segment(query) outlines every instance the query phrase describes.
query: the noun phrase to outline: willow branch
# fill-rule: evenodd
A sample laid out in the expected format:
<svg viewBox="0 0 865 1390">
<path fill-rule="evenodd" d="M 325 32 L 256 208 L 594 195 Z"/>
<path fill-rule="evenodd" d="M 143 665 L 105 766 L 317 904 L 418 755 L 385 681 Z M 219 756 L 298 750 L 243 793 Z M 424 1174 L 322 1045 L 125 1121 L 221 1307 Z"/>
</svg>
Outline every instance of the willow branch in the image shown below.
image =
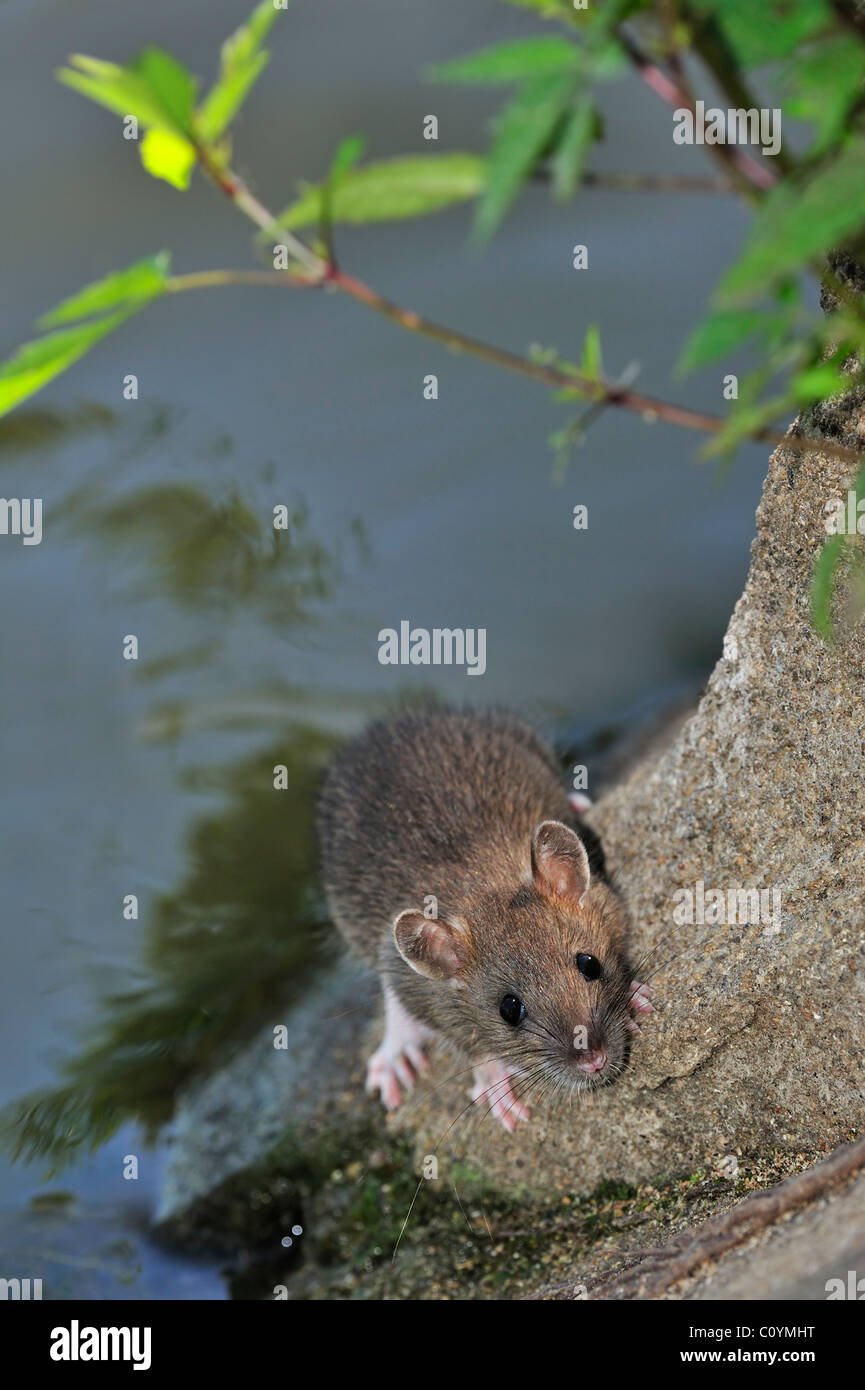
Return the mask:
<svg viewBox="0 0 865 1390">
<path fill-rule="evenodd" d="M 335 263 L 326 261 L 304 242 L 281 227 L 276 216 L 256 198 L 232 170 L 215 161 L 203 145 L 198 148 L 203 169 L 232 202 L 260 229 L 275 236 L 309 275 L 305 280 L 289 273 L 276 273 L 281 283 L 288 285 L 327 286 L 335 288 L 406 330 L 438 342 L 454 352 L 463 353 L 543 383 L 573 397 L 638 413 L 649 423 L 659 419 L 677 427 L 714 435 L 720 434 L 728 423 L 723 417 L 679 406 L 602 379 L 590 377 L 570 366 L 556 366 L 516 354 L 437 323 L 386 298 L 364 282 L 342 271 Z M 806 437 L 782 433 L 766 426 L 749 433 L 747 439 L 776 447 L 782 443 L 794 450 L 808 450 L 809 442 Z M 810 442 L 811 447 L 855 465 L 860 462 L 859 452 L 831 441 L 821 439 Z M 233 272 L 198 272 L 197 283 L 177 284 L 185 277 L 176 277 L 173 289 L 207 287 L 209 283 L 227 284 Z M 272 283 L 259 277 L 269 272 L 246 272 L 256 277 L 253 283 Z"/>
</svg>

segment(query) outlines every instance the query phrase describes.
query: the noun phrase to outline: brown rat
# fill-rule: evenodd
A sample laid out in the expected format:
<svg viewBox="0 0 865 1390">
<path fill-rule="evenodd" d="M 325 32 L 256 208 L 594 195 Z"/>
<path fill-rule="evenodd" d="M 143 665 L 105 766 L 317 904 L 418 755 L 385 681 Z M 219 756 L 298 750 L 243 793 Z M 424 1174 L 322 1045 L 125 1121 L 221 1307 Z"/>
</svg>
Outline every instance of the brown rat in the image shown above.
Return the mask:
<svg viewBox="0 0 865 1390">
<path fill-rule="evenodd" d="M 431 710 L 407 713 L 374 724 L 335 760 L 322 791 L 319 820 L 325 889 L 333 918 L 348 943 L 380 973 L 386 1004 L 386 1038 L 370 1060 L 366 1083 L 392 1110 L 426 1067 L 425 1045 L 437 1036 L 474 1065 L 474 1100 L 489 1106 L 509 1131 L 530 1114 L 521 1097 L 552 1087 L 574 1093 L 614 1080 L 626 1063 L 630 1034 L 639 1031 L 630 1013 L 652 1010 L 647 987 L 634 980 L 625 952 L 626 920 L 622 904 L 602 875 L 592 871 L 583 841 L 568 822 L 573 812 L 553 754 L 527 726 L 505 714 Z"/>
</svg>

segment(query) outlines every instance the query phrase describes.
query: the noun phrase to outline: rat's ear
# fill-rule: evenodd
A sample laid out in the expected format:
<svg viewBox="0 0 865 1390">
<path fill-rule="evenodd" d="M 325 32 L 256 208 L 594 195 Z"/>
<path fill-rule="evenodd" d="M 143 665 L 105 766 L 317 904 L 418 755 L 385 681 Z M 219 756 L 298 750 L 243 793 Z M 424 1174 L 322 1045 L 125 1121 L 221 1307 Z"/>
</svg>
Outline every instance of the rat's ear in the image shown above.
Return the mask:
<svg viewBox="0 0 865 1390">
<path fill-rule="evenodd" d="M 393 930 L 395 943 L 401 956 L 418 973 L 429 978 L 442 980 L 454 978 L 463 968 L 468 958 L 468 939 L 465 932 L 443 918 L 429 919 L 417 910 L 409 909 L 401 913 L 395 920 Z"/>
<path fill-rule="evenodd" d="M 536 827 L 532 840 L 532 868 L 535 887 L 544 897 L 571 899 L 580 907 L 590 882 L 590 870 L 586 850 L 579 836 L 562 822 L 544 821 Z"/>
</svg>

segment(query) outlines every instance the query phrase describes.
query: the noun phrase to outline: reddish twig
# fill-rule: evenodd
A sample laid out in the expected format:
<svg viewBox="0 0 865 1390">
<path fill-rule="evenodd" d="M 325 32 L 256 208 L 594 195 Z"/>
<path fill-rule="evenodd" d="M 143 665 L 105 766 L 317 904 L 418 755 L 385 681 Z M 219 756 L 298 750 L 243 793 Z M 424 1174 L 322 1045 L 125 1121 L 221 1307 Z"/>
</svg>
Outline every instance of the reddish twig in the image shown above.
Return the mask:
<svg viewBox="0 0 865 1390">
<path fill-rule="evenodd" d="M 679 406 L 601 379 L 589 377 L 574 368 L 556 367 L 500 348 L 437 323 L 390 300 L 360 280 L 320 256 L 300 239 L 280 226 L 277 218 L 233 171 L 217 162 L 205 145 L 196 146 L 204 171 L 235 205 L 262 230 L 278 239 L 306 272 L 306 279 L 287 272 L 287 283 L 309 286 L 330 285 L 409 331 L 442 343 L 451 351 L 468 354 L 586 400 L 638 413 L 647 421 L 662 420 L 677 427 L 714 435 L 720 434 L 728 423 L 723 417 Z M 856 466 L 861 459 L 858 451 L 822 438 L 814 441 L 761 426 L 746 438 L 776 447 L 781 444 L 798 451 L 813 448 Z"/>
</svg>

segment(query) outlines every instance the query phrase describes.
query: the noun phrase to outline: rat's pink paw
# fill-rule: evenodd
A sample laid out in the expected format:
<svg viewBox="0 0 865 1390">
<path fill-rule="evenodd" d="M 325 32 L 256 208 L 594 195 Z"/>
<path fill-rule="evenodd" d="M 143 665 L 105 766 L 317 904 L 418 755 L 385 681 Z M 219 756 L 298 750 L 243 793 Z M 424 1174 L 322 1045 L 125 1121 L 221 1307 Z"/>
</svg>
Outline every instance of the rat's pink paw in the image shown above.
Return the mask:
<svg viewBox="0 0 865 1390">
<path fill-rule="evenodd" d="M 651 990 L 649 986 L 638 981 L 634 981 L 631 986 L 631 991 L 629 1003 L 629 1008 L 641 1012 L 652 1012 L 654 1007 L 651 1001 Z"/>
<path fill-rule="evenodd" d="M 409 1015 L 392 993 L 386 992 L 386 1033 L 382 1043 L 369 1059 L 366 1077 L 366 1091 L 371 1094 L 379 1094 L 387 1110 L 395 1110 L 400 1105 L 404 1093 L 411 1091 L 417 1079 L 428 1070 L 428 1062 L 423 1047 L 433 1036 L 430 1030 Z"/>
<path fill-rule="evenodd" d="M 583 793 L 577 792 L 571 792 L 568 796 L 568 800 L 571 808 L 574 813 L 579 816 L 583 815 L 592 808 L 593 803 L 590 797 Z"/>
<path fill-rule="evenodd" d="M 366 1077 L 366 1091 L 371 1094 L 379 1094 L 383 1103 L 388 1110 L 395 1110 L 401 1103 L 404 1094 L 413 1089 L 416 1079 L 428 1069 L 428 1062 L 420 1047 L 407 1047 L 394 1053 L 384 1042 L 369 1059 Z"/>
<path fill-rule="evenodd" d="M 628 1008 L 636 1013 L 646 1013 L 654 1011 L 651 1001 L 651 991 L 648 985 L 635 980 L 631 986 L 631 990 Z M 632 1036 L 639 1036 L 642 1030 L 634 1019 L 629 1017 L 626 1021 L 626 1028 Z"/>
<path fill-rule="evenodd" d="M 508 1132 L 514 1132 L 518 1120 L 530 1120 L 531 1112 L 515 1095 L 512 1082 L 520 1073 L 500 1062 L 494 1061 L 475 1066 L 474 1071 L 475 1084 L 471 1094 L 472 1101 L 477 1105 L 486 1106 L 497 1117 Z"/>
</svg>

